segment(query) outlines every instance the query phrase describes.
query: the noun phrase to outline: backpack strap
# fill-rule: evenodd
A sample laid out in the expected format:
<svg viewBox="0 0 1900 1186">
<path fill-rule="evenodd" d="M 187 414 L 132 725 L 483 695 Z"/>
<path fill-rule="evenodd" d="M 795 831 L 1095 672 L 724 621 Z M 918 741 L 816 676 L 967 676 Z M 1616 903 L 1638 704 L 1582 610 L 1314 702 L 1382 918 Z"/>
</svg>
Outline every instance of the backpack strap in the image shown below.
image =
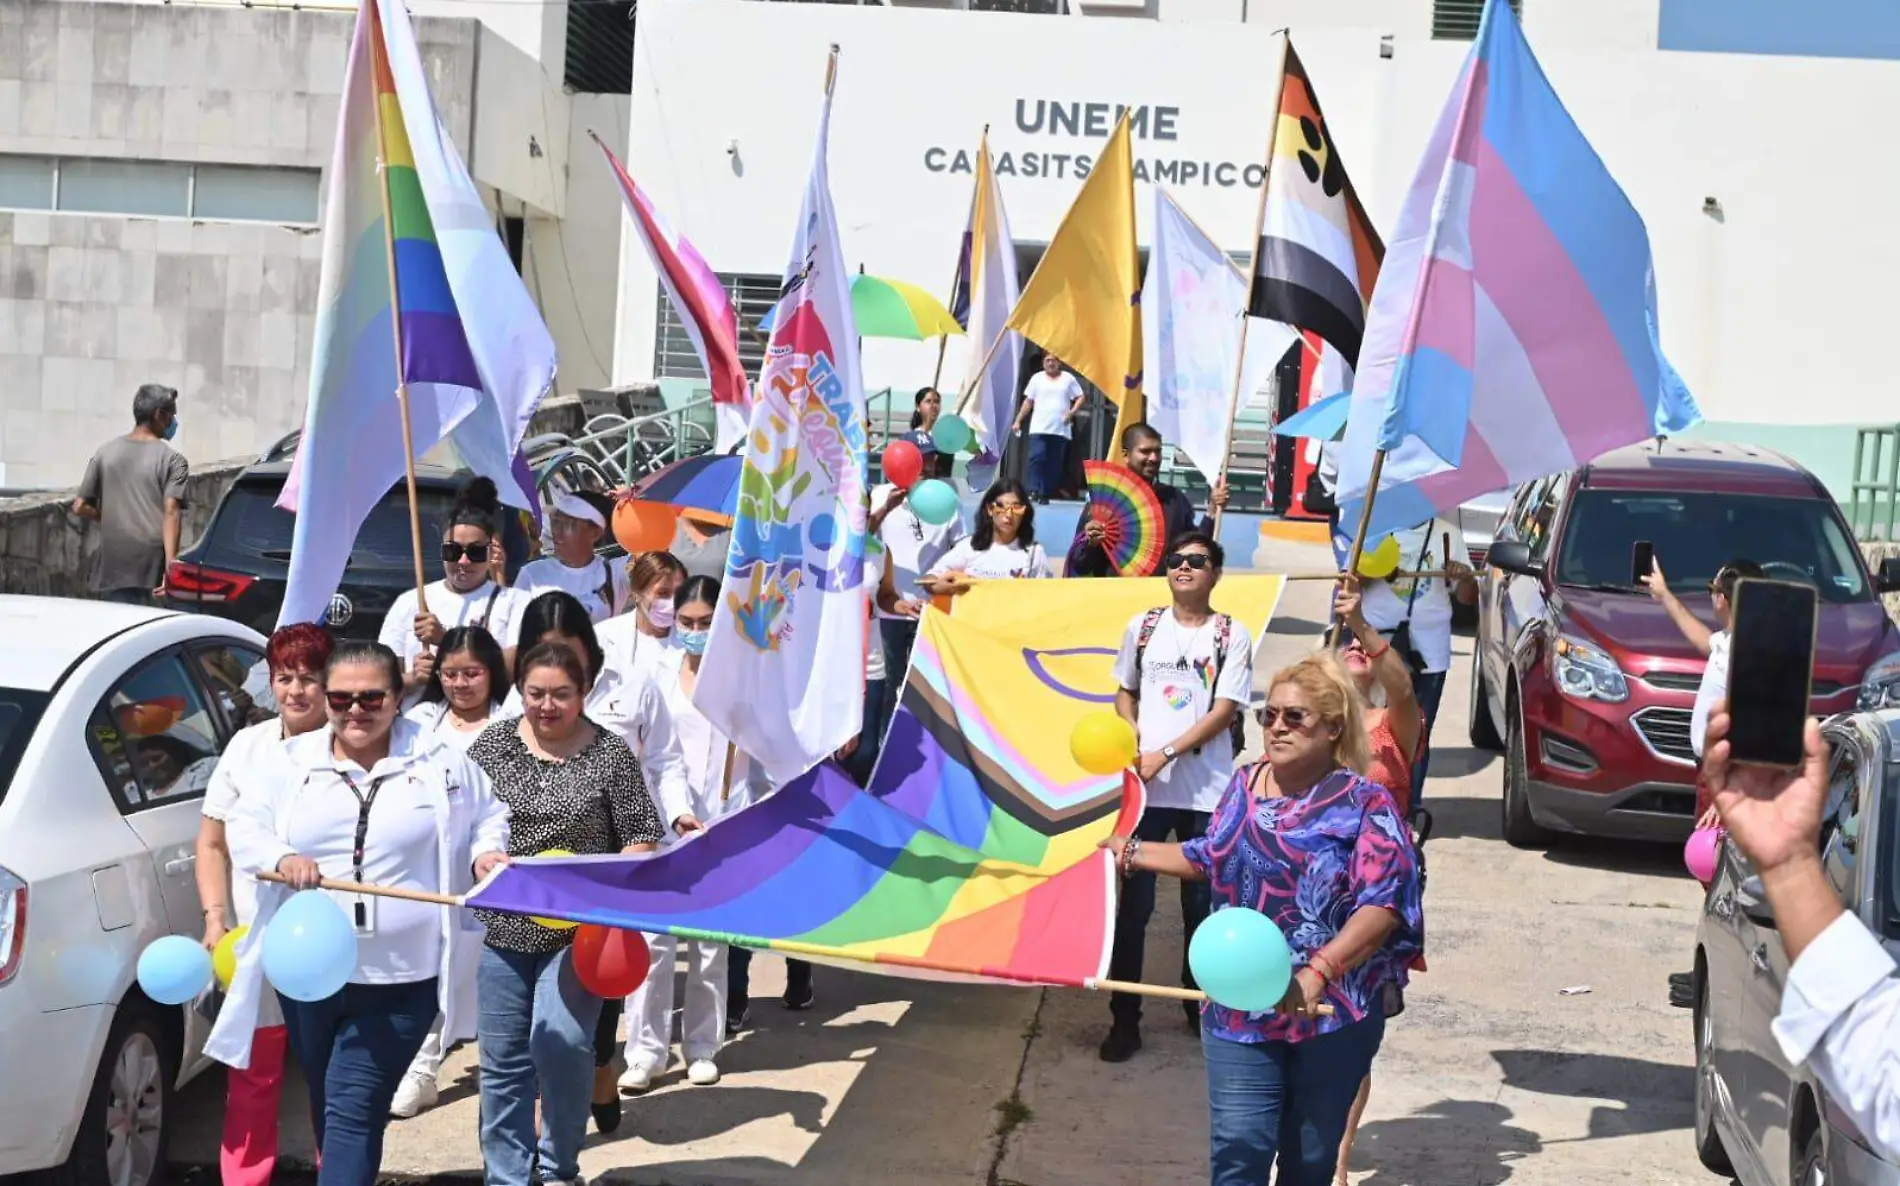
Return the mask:
<svg viewBox="0 0 1900 1186">
<path fill-rule="evenodd" d="M 1137 634 L 1135 659 L 1136 663 L 1138 685 L 1141 678 L 1141 671 L 1146 648 L 1154 634 L 1165 607 L 1154 607 L 1144 613 Z"/>
</svg>

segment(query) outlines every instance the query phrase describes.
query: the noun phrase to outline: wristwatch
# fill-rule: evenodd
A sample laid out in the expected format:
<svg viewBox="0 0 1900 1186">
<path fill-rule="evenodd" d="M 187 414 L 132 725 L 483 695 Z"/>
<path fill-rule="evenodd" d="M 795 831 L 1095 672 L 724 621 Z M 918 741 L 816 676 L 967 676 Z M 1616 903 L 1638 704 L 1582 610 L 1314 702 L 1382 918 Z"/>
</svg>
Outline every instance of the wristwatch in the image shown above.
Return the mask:
<svg viewBox="0 0 1900 1186">
<path fill-rule="evenodd" d="M 1162 746 L 1161 752 L 1164 758 L 1171 762 L 1177 757 L 1177 753 L 1173 744 Z"/>
</svg>

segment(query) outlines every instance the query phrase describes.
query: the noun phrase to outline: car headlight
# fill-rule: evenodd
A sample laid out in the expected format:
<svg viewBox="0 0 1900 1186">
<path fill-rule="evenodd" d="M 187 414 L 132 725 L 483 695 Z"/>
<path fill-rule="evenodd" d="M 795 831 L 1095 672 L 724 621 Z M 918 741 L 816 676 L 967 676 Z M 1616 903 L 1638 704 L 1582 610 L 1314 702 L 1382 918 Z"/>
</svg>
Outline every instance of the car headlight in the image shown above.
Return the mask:
<svg viewBox="0 0 1900 1186">
<path fill-rule="evenodd" d="M 1600 647 L 1566 635 L 1558 638 L 1553 654 L 1553 673 L 1560 691 L 1573 698 L 1614 703 L 1627 700 L 1629 692 L 1626 678 L 1612 657 Z"/>
<path fill-rule="evenodd" d="M 1900 705 L 1900 650 L 1886 654 L 1874 662 L 1863 675 L 1857 699 L 1858 710 L 1865 711 Z"/>
</svg>

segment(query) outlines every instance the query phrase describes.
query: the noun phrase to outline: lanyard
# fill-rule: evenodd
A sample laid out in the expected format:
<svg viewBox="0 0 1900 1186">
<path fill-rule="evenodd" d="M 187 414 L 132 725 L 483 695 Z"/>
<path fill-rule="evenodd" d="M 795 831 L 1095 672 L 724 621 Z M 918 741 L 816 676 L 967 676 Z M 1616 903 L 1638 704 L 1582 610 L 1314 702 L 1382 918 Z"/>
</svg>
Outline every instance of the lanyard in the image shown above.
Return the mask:
<svg viewBox="0 0 1900 1186">
<path fill-rule="evenodd" d="M 382 785 L 394 775 L 385 775 L 372 781 L 366 795 L 360 790 L 352 777 L 346 772 L 337 770 L 338 776 L 356 797 L 359 803 L 359 814 L 354 836 L 352 852 L 354 878 L 359 884 L 363 883 L 363 871 L 367 831 L 371 810 Z"/>
</svg>

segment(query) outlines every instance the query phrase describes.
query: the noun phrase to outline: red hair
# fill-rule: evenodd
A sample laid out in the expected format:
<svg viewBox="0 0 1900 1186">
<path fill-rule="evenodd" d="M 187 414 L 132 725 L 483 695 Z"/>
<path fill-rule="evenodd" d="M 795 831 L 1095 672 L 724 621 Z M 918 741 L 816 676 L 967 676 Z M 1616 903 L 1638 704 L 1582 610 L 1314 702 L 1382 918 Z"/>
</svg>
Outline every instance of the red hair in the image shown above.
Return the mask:
<svg viewBox="0 0 1900 1186">
<path fill-rule="evenodd" d="M 269 668 L 273 675 L 285 670 L 302 671 L 320 674 L 325 671 L 334 649 L 334 642 L 328 631 L 318 625 L 305 623 L 283 627 L 274 632 L 267 644 L 266 655 Z"/>
</svg>

